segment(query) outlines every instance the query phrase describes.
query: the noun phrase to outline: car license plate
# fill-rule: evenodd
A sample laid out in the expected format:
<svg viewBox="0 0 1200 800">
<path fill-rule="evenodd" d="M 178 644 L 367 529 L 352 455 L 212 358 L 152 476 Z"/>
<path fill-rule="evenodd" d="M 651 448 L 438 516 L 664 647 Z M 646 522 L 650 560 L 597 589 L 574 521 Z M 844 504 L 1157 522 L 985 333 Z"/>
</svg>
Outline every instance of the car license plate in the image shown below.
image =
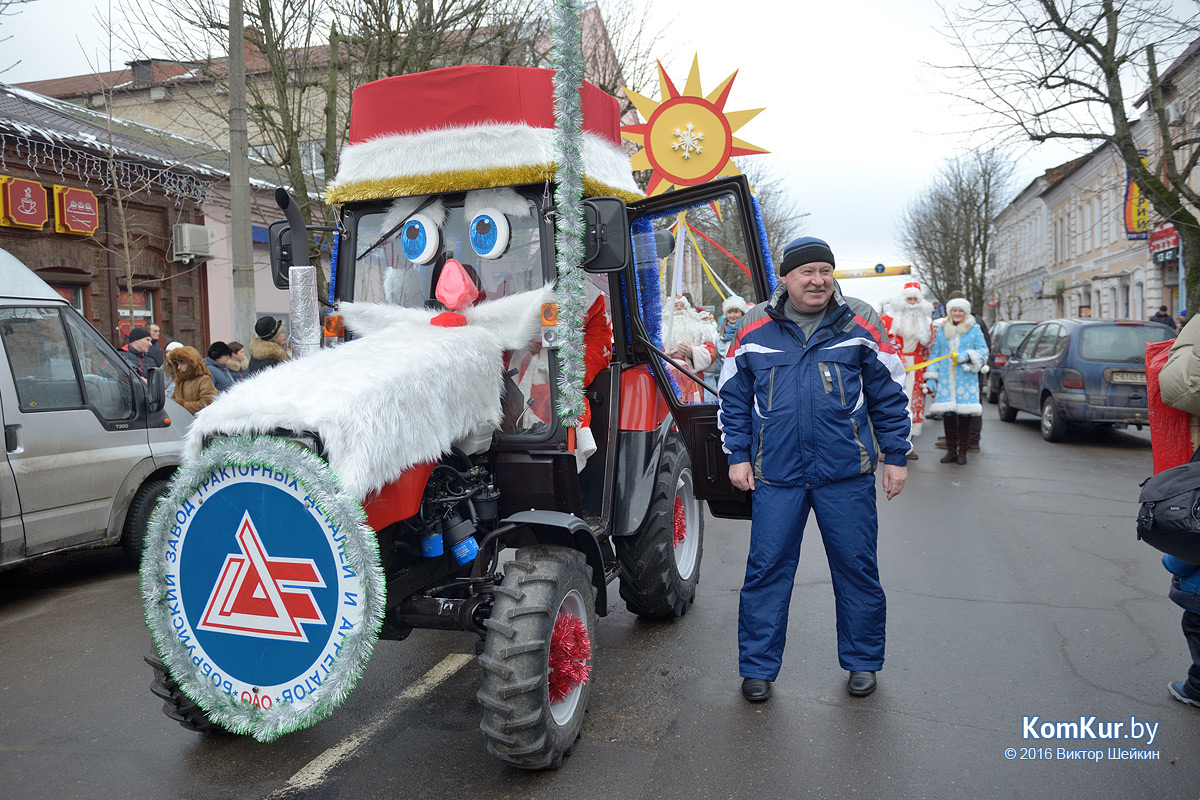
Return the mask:
<svg viewBox="0 0 1200 800">
<path fill-rule="evenodd" d="M 1116 384 L 1145 385 L 1147 380 L 1144 372 L 1113 372 L 1111 378 L 1111 383 Z"/>
</svg>

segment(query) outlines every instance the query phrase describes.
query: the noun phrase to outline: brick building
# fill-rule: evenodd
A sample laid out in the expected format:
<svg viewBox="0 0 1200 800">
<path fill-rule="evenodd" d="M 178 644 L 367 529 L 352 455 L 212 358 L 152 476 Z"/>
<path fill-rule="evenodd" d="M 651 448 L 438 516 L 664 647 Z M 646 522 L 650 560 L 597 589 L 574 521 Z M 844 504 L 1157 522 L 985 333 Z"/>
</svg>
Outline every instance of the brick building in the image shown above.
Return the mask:
<svg viewBox="0 0 1200 800">
<path fill-rule="evenodd" d="M 198 163 L 186 163 L 162 144 L 155 144 L 146 129 L 0 84 L 0 176 L 3 180 L 0 244 L 58 290 L 108 339 L 119 346 L 130 326 L 159 322 L 166 336 L 189 342 L 207 342 L 208 301 L 205 262 L 186 264 L 171 261 L 173 225 L 203 223 L 201 204 L 223 175 Z"/>
</svg>

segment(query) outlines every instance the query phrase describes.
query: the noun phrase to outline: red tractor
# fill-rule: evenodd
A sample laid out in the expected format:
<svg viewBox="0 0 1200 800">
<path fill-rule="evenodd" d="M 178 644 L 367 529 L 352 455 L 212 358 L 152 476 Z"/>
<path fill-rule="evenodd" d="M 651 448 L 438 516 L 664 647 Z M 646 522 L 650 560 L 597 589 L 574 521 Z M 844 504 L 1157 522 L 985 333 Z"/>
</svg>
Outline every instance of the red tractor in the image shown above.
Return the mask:
<svg viewBox="0 0 1200 800">
<path fill-rule="evenodd" d="M 151 623 L 159 654 L 148 656 L 167 715 L 196 731 L 219 725 L 267 739 L 296 726 L 280 723 L 263 734 L 260 712 L 301 699 L 300 683 L 267 675 L 239 692 L 237 679 L 253 672 L 234 653 L 221 671 L 221 647 L 240 648 L 233 621 L 252 618 L 254 591 L 265 609 L 288 609 L 293 628 L 247 623 L 271 647 L 294 629 L 311 635 L 339 611 L 321 611 L 321 557 L 312 557 L 313 570 L 249 591 L 265 572 L 300 571 L 283 535 L 270 541 L 271 518 L 253 493 L 292 468 L 275 468 L 264 482 L 235 473 L 260 462 L 254 442 L 276 439 L 313 458 L 361 495 L 383 582 L 378 639 L 402 640 L 415 628 L 463 630 L 479 634 L 481 726 L 493 755 L 521 768 L 557 768 L 579 735 L 592 684 L 596 618 L 608 614 L 613 581 L 631 613 L 663 621 L 684 615 L 695 598 L 703 551 L 703 500 L 718 517 L 749 518 L 749 498 L 731 487 L 716 421 L 715 378 L 700 375 L 663 346 L 661 267 L 678 240 L 669 230 L 683 212 L 709 224 L 707 256 L 733 266 L 747 301 L 765 302 L 774 288 L 757 204 L 743 178 L 728 178 L 640 200 L 621 155 L 616 102 L 590 85 L 584 88 L 586 252 L 582 265 L 588 285 L 584 310 L 587 420 L 564 419 L 560 411 L 559 328 L 546 292 L 556 283 L 554 175 L 542 141 L 549 133 L 549 70 L 462 66 L 369 83 L 355 91 L 350 143 L 329 196 L 338 206 L 320 352 L 271 369 L 222 410 L 200 414 L 193 432 L 201 458 L 228 440 L 244 443 L 208 463 L 163 506 L 160 534 L 152 528 L 143 578 L 149 608 L 190 595 L 154 556 L 172 549 L 170 526 L 191 524 L 188 542 L 177 549 L 208 575 L 246 574 L 239 590 L 233 578 L 193 578 L 192 609 L 163 612 L 168 624 Z M 472 378 L 467 337 L 504 303 L 532 305 L 538 319 L 512 327 L 516 332 Z M 296 215 L 271 227 L 273 267 L 277 285 L 286 288 L 294 244 L 309 235 Z M 476 411 L 474 401 L 493 404 L 431 458 L 409 439 Z M 188 504 L 220 510 L 212 491 L 226 462 L 237 465 L 221 492 L 238 492 L 221 524 L 190 522 Z M 319 677 L 312 664 L 336 665 L 349 646 L 300 657 L 300 674 Z M 360 403 L 371 407 L 369 426 L 346 433 L 328 409 L 352 416 Z M 470 305 L 447 309 L 444 297 L 476 293 Z M 299 504 L 329 510 L 311 488 Z M 684 402 L 693 383 L 710 402 Z M 426 422 L 427 406 L 440 408 L 444 417 Z M 200 641 L 212 674 L 197 663 Z M 262 685 L 292 686 L 270 695 Z M 270 607 L 272 584 L 281 599 Z"/>
</svg>

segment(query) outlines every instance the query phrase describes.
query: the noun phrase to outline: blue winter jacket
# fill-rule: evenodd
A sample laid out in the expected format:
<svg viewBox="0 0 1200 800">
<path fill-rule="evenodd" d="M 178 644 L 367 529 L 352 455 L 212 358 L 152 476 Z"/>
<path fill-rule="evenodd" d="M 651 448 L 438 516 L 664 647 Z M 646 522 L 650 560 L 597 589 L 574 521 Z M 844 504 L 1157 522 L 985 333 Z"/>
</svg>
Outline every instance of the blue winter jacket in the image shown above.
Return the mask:
<svg viewBox="0 0 1200 800">
<path fill-rule="evenodd" d="M 1163 566 L 1173 575 L 1171 589 L 1169 595 L 1170 599 L 1182 607 L 1193 612 L 1200 613 L 1200 566 L 1182 560 L 1170 555 L 1163 555 L 1162 560 Z"/>
<path fill-rule="evenodd" d="M 799 327 L 786 318 L 783 309 L 789 298 L 782 285 L 769 303 L 762 303 L 749 310 L 727 354 L 721 377 L 719 423 L 729 464 L 752 462 L 756 480 L 779 486 L 817 486 L 873 472 L 881 452 L 887 464 L 906 466 L 909 449 L 910 420 L 903 363 L 890 344 L 874 310 L 860 300 L 844 298 L 836 289 L 831 302 L 833 307 L 806 343 Z"/>
</svg>

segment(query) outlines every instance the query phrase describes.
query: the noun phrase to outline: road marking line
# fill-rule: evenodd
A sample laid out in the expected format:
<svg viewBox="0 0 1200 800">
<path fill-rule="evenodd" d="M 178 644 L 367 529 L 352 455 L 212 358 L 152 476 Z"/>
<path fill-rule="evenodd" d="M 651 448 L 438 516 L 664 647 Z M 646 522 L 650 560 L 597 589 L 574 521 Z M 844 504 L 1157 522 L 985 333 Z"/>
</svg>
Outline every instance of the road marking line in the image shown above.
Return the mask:
<svg viewBox="0 0 1200 800">
<path fill-rule="evenodd" d="M 323 782 L 327 774 L 341 762 L 351 756 L 381 730 L 403 706 L 424 696 L 473 660 L 473 655 L 459 653 L 449 655 L 423 675 L 414 683 L 397 696 L 391 704 L 371 722 L 312 760 L 289 779 L 286 787 L 269 797 L 287 796 L 296 790 L 311 789 Z"/>
</svg>

